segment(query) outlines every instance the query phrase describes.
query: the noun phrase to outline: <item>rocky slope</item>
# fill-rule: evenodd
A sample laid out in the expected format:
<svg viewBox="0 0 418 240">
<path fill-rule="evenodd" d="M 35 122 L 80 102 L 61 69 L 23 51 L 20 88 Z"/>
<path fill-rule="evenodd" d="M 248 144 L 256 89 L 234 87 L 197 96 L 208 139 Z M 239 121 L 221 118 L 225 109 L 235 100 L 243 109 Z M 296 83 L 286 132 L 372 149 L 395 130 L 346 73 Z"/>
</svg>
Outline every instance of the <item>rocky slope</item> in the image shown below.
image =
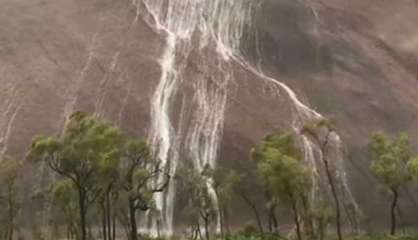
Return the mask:
<svg viewBox="0 0 418 240">
<path fill-rule="evenodd" d="M 381 196 L 374 193 L 374 183 L 368 172 L 367 138 L 371 131 L 386 130 L 390 132 L 407 131 L 416 137 L 418 129 L 415 124 L 417 116 L 418 34 L 415 24 L 418 20 L 418 2 L 411 0 L 309 0 L 302 1 L 286 0 L 263 0 L 253 18 L 253 28 L 257 33 L 256 40 L 250 31 L 242 37 L 241 50 L 246 59 L 260 65 L 267 74 L 290 86 L 305 103 L 319 112 L 335 119 L 349 156 L 345 163 L 354 195 L 367 215 L 373 220 L 380 220 L 386 205 Z M 33 136 L 40 133 L 49 134 L 60 132 L 67 114 L 77 109 L 93 112 L 121 126 L 133 134 L 146 137 L 150 131 L 151 100 L 161 76 L 160 59 L 166 44 L 166 38 L 148 23 L 149 15 L 142 5 L 138 8 L 130 0 L 0 0 L 0 131 L 2 151 L 22 158 Z M 227 66 L 233 70 L 234 79 L 228 89 L 223 127 L 223 138 L 219 152 L 218 163 L 237 168 L 248 168 L 251 164 L 248 159 L 248 150 L 268 132 L 275 128 L 291 128 L 293 108 L 285 91 L 272 89 L 263 79 L 239 64 L 234 63 Z M 181 94 L 173 100 L 172 115 L 181 110 L 183 99 L 193 96 L 193 80 L 207 71 L 200 68 L 201 54 L 195 49 L 188 56 L 176 56 L 186 63 L 184 74 L 187 81 L 182 85 Z M 411 223 L 408 216 L 414 216 L 415 203 L 413 193 L 403 199 L 404 223 Z M 219 64 L 214 57 L 209 66 Z M 181 120 L 173 119 L 173 126 Z"/>
</svg>

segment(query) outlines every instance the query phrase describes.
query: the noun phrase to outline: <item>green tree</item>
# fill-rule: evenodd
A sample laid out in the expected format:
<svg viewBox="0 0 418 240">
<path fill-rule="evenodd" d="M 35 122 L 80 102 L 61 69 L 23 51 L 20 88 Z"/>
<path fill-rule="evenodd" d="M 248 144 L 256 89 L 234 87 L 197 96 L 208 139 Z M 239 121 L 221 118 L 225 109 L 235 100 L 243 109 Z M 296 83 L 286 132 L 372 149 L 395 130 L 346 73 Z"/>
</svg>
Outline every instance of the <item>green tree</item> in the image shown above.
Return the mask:
<svg viewBox="0 0 418 240">
<path fill-rule="evenodd" d="M 396 207 L 398 206 L 399 190 L 400 188 L 412 180 L 411 170 L 408 166 L 412 167 L 416 164 L 413 164 L 411 155 L 409 137 L 405 134 L 401 134 L 398 138 L 392 139 L 384 133 L 376 133 L 371 135 L 370 148 L 373 154 L 373 160 L 370 168 L 373 174 L 383 189 L 387 191 L 392 196 L 392 200 L 390 208 L 390 217 L 391 219 L 390 234 L 395 236 L 397 224 Z"/>
<path fill-rule="evenodd" d="M 294 222 L 296 226 L 296 230 L 298 239 L 302 240 L 301 224 L 300 220 L 302 213 L 302 208 L 304 197 L 311 189 L 311 173 L 308 167 L 303 163 L 301 154 L 294 141 L 292 135 L 278 132 L 269 135 L 263 140 L 261 144 L 254 149 L 252 153 L 253 158 L 257 160 L 260 175 L 261 175 L 273 196 L 281 202 L 281 203 L 291 207 L 294 215 Z"/>
<path fill-rule="evenodd" d="M 14 236 L 14 233 L 17 227 L 16 224 L 16 219 L 21 208 L 20 204 L 20 200 L 18 194 L 18 180 L 20 171 L 22 166 L 20 162 L 14 159 L 7 157 L 2 157 L 0 160 L 0 205 L 2 208 L 0 214 L 0 239 L 8 240 L 12 240 Z"/>
<path fill-rule="evenodd" d="M 152 210 L 154 204 L 153 200 L 153 196 L 155 193 L 164 191 L 168 186 L 171 177 L 168 169 L 162 169 L 160 165 L 160 161 L 152 156 L 149 146 L 145 141 L 131 139 L 125 142 L 122 158 L 121 175 L 121 186 L 126 191 L 128 204 L 129 220 L 130 240 L 137 240 L 138 238 L 136 214 L 139 211 L 145 211 Z"/>
<path fill-rule="evenodd" d="M 192 168 L 183 168 L 178 175 L 181 185 L 182 192 L 188 196 L 187 202 L 184 211 L 187 220 L 191 225 L 195 232 L 194 238 L 201 237 L 201 224 L 202 222 L 206 240 L 210 240 L 210 224 L 216 219 L 217 213 L 217 203 L 210 191 L 211 191 L 210 187 L 213 182 L 211 178 L 211 170 L 209 166 L 206 166 L 201 173 Z M 214 191 L 213 194 L 217 194 Z"/>
<path fill-rule="evenodd" d="M 263 188 L 264 193 L 264 197 L 267 203 L 267 208 L 268 212 L 267 216 L 269 231 L 277 233 L 278 231 L 278 221 L 276 216 L 276 212 L 277 204 L 278 200 L 271 191 L 272 187 L 273 186 L 269 186 L 270 182 L 266 180 L 262 174 L 261 175 L 259 170 L 257 173 L 260 178 L 261 176 L 261 181 Z M 269 143 L 269 138 L 276 134 L 270 134 L 263 141 L 258 148 L 252 149 L 251 154 L 251 158 L 256 162 L 258 166 L 263 159 L 262 148 L 266 147 Z M 250 204 L 251 200 L 247 196 L 241 195 L 246 202 Z M 253 209 L 255 212 L 257 219 L 258 215 L 255 205 L 251 204 Z M 260 230 L 262 229 L 261 221 L 257 220 Z"/>
<path fill-rule="evenodd" d="M 321 118 L 323 119 L 316 120 L 304 126 L 301 133 L 307 136 L 314 140 L 319 149 L 320 153 L 320 158 L 323 165 L 334 202 L 335 205 L 337 234 L 339 240 L 343 239 L 342 233 L 341 214 L 341 204 L 338 196 L 337 183 L 335 179 L 337 177 L 333 174 L 329 158 L 329 151 L 332 146 L 332 141 L 336 134 L 335 129 L 332 123 L 329 119 Z"/>
<path fill-rule="evenodd" d="M 64 134 L 60 137 L 36 137 L 33 141 L 29 155 L 30 159 L 45 162 L 49 168 L 59 175 L 71 181 L 77 193 L 79 215 L 80 239 L 87 240 L 86 218 L 89 208 L 97 199 L 100 195 L 102 190 L 100 184 L 97 184 L 97 180 L 101 172 L 101 167 L 106 166 L 106 162 L 116 160 L 120 158 L 120 150 L 122 142 L 122 136 L 119 129 L 82 112 L 76 112 L 70 116 L 70 120 L 65 129 Z"/>
<path fill-rule="evenodd" d="M 257 224 L 258 230 L 260 233 L 264 233 L 263 223 L 262 221 L 260 212 L 258 208 L 255 200 L 250 197 L 252 194 L 248 193 L 254 188 L 250 188 L 253 186 L 249 185 L 255 182 L 259 183 L 257 182 L 259 181 L 254 181 L 254 177 L 250 177 L 249 174 L 243 174 L 241 177 L 241 182 L 237 188 L 238 193 L 239 195 L 252 211 L 255 217 L 256 222 Z M 261 188 L 264 186 L 259 186 L 257 187 Z"/>
<path fill-rule="evenodd" d="M 116 237 L 116 209 L 117 203 L 119 196 L 119 189 L 118 182 L 120 179 L 120 165 L 121 159 L 115 158 L 108 158 L 100 162 L 99 173 L 97 177 L 97 183 L 101 189 L 101 191 L 97 201 L 98 209 L 102 216 L 102 234 L 104 240 L 114 240 Z"/>
<path fill-rule="evenodd" d="M 51 184 L 49 191 L 52 203 L 58 207 L 60 211 L 64 214 L 65 220 L 67 224 L 67 238 L 71 240 L 76 233 L 77 231 L 77 226 L 76 222 L 77 216 L 77 193 L 72 182 L 68 179 L 64 179 Z"/>
</svg>

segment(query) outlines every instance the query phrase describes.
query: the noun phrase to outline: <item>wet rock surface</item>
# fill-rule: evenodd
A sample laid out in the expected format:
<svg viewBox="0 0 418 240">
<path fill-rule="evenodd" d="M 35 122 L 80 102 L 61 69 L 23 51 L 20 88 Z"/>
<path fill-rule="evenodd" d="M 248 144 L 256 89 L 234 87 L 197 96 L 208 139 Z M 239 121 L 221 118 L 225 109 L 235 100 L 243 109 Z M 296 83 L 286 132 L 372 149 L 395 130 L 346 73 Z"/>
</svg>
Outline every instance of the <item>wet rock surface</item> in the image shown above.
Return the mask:
<svg viewBox="0 0 418 240">
<path fill-rule="evenodd" d="M 339 0 L 292 1 L 288 0 L 265 0 L 255 14 L 258 43 L 253 38 L 243 39 L 243 51 L 250 60 L 259 62 L 266 73 L 290 86 L 306 104 L 327 116 L 334 118 L 347 148 L 348 156 L 346 163 L 349 178 L 356 198 L 370 219 L 379 219 L 386 204 L 374 191 L 374 182 L 368 172 L 369 161 L 366 147 L 370 131 L 385 130 L 392 132 L 407 131 L 414 137 L 418 131 L 416 124 L 418 97 L 418 32 L 414 25 L 418 17 L 418 6 L 415 1 Z M 32 137 L 39 133 L 52 134 L 60 132 L 66 113 L 80 109 L 93 112 L 117 124 L 136 136 L 148 136 L 150 123 L 150 102 L 161 75 L 159 60 L 165 45 L 164 34 L 153 29 L 144 20 L 144 11 L 136 23 L 137 9 L 129 0 L 15 0 L 0 0 L 0 119 L 1 149 L 9 154 L 23 157 Z M 238 64 L 231 64 L 235 80 L 230 84 L 225 115 L 224 132 L 218 162 L 223 165 L 239 168 L 253 168 L 247 153 L 253 144 L 274 128 L 290 128 L 292 111 L 284 90 L 278 93 L 262 83 L 262 79 Z M 198 53 L 190 53 L 186 72 L 188 81 L 177 100 L 191 95 L 193 80 L 201 71 L 192 64 L 199 59 Z M 414 196 L 402 199 L 405 209 L 415 207 Z M 172 111 L 179 111 L 179 107 L 174 107 Z M 405 222 L 409 218 L 405 212 Z"/>
</svg>

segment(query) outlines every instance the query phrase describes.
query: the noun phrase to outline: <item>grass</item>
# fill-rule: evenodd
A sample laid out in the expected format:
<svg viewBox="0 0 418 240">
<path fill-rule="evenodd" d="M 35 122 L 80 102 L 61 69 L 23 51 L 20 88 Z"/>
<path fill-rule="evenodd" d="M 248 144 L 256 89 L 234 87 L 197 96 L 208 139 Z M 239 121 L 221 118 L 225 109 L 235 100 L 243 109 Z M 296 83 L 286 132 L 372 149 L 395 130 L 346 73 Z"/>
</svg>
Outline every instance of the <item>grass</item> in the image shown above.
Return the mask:
<svg viewBox="0 0 418 240">
<path fill-rule="evenodd" d="M 243 234 L 237 234 L 235 235 L 229 236 L 225 239 L 228 240 L 296 240 L 296 238 L 285 238 L 277 235 L 269 234 L 249 234 L 251 235 Z M 361 236 L 353 237 L 345 237 L 344 240 L 418 240 L 418 235 L 403 235 L 401 234 L 397 236 L 393 236 L 385 235 L 380 235 Z M 323 240 L 337 240 L 337 237 L 328 237 Z M 311 239 L 304 238 L 304 240 L 309 240 Z"/>
<path fill-rule="evenodd" d="M 376 235 L 374 236 L 362 236 L 353 238 L 353 240 L 418 240 L 418 235 L 413 236 L 411 235 L 402 235 L 396 236 L 380 235 Z"/>
</svg>

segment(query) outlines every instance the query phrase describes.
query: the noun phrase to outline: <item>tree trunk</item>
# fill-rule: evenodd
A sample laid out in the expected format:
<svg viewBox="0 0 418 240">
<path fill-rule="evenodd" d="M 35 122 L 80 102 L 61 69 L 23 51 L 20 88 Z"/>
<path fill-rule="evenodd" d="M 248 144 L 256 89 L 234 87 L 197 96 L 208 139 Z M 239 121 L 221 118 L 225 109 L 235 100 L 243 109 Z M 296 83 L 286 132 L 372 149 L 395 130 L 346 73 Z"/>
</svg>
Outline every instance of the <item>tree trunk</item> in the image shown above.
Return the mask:
<svg viewBox="0 0 418 240">
<path fill-rule="evenodd" d="M 134 201 L 130 196 L 128 200 L 129 202 L 129 208 L 130 232 L 130 240 L 138 240 L 137 227 L 136 216 L 135 203 Z"/>
<path fill-rule="evenodd" d="M 263 226 L 259 212 L 255 204 L 248 198 L 244 192 L 240 192 L 242 193 L 240 194 L 243 199 L 249 206 L 253 211 L 256 218 L 257 224 L 260 232 L 263 233 L 264 231 Z"/>
<path fill-rule="evenodd" d="M 79 205 L 80 224 L 81 234 L 81 240 L 85 240 L 87 239 L 86 222 L 86 192 L 81 188 L 78 189 Z"/>
<path fill-rule="evenodd" d="M 336 211 L 336 224 L 337 230 L 338 240 L 342 240 L 343 239 L 342 235 L 341 224 L 341 220 L 340 203 L 338 197 L 337 192 L 332 175 L 330 170 L 328 161 L 325 156 L 326 153 L 324 149 L 322 149 L 322 160 L 325 167 L 326 172 L 328 180 L 331 190 L 335 205 Z"/>
<path fill-rule="evenodd" d="M 204 220 L 205 234 L 206 240 L 210 240 L 209 224 L 209 218 L 207 214 L 206 214 L 203 219 Z"/>
<path fill-rule="evenodd" d="M 67 239 L 70 240 L 71 238 L 71 227 L 68 223 L 67 225 L 67 229 L 65 230 L 67 230 L 67 234 L 65 235 L 67 235 Z"/>
<path fill-rule="evenodd" d="M 323 240 L 325 236 L 325 223 L 323 219 L 321 219 L 318 223 L 318 238 L 319 240 Z"/>
<path fill-rule="evenodd" d="M 202 234 L 201 229 L 199 221 L 197 224 L 197 234 L 196 237 L 197 235 L 199 240 L 200 239 L 202 238 Z"/>
<path fill-rule="evenodd" d="M 269 209 L 269 224 L 270 232 L 278 233 L 278 223 L 275 212 L 276 208 L 276 206 L 274 203 Z"/>
<path fill-rule="evenodd" d="M 107 237 L 108 240 L 112 240 L 112 235 L 111 230 L 112 232 L 111 221 L 111 211 L 110 196 L 110 192 L 109 190 L 106 194 L 106 213 Z"/>
<path fill-rule="evenodd" d="M 88 236 L 87 234 L 88 238 L 87 236 L 88 239 L 93 239 L 93 228 L 92 223 L 88 223 L 87 226 L 88 226 L 87 230 L 88 228 Z"/>
<path fill-rule="evenodd" d="M 227 207 L 224 207 L 223 213 L 224 217 L 224 221 L 226 233 L 227 234 L 229 235 L 231 232 L 230 227 L 229 216 L 229 212 Z"/>
<path fill-rule="evenodd" d="M 192 225 L 191 229 L 191 233 L 190 237 L 191 235 L 190 239 L 195 240 L 197 239 L 197 228 L 196 230 L 195 226 Z"/>
<path fill-rule="evenodd" d="M 107 240 L 107 230 L 106 217 L 106 213 L 105 215 L 106 209 L 104 203 L 101 203 L 102 213 L 102 231 L 103 239 L 106 240 Z"/>
<path fill-rule="evenodd" d="M 112 225 L 112 240 L 115 240 L 116 238 L 116 214 L 114 209 L 112 219 L 113 222 Z"/>
<path fill-rule="evenodd" d="M 77 227 L 75 222 L 74 221 L 74 220 L 71 221 L 70 232 L 70 239 L 77 238 Z"/>
<path fill-rule="evenodd" d="M 306 234 L 309 239 L 316 239 L 314 227 L 314 224 L 312 218 L 310 214 L 310 208 L 309 201 L 304 193 L 302 193 L 300 197 L 302 201 L 303 209 L 303 222 L 305 226 L 305 228 Z"/>
<path fill-rule="evenodd" d="M 354 208 L 354 210 L 349 208 L 350 207 L 345 204 L 343 204 L 343 208 L 346 214 L 347 218 L 348 222 L 349 221 L 351 228 L 351 234 L 354 235 L 358 235 L 358 226 L 356 218 L 356 213 Z M 344 200 L 343 201 L 344 203 Z"/>
<path fill-rule="evenodd" d="M 301 228 L 299 220 L 299 216 L 295 200 L 292 200 L 292 208 L 294 215 L 294 222 L 296 226 L 296 231 L 298 240 L 302 240 Z"/>
<path fill-rule="evenodd" d="M 130 219 L 129 208 L 128 211 L 127 211 L 120 209 L 118 210 L 120 211 L 115 212 L 115 216 L 116 218 L 119 222 L 124 232 L 126 237 L 124 238 L 130 240 L 131 231 L 130 230 Z"/>
<path fill-rule="evenodd" d="M 224 239 L 225 228 L 223 227 L 225 227 L 224 216 L 224 212 L 222 206 L 218 206 L 219 212 L 218 210 L 220 225 L 220 229 L 221 239 Z"/>
<path fill-rule="evenodd" d="M 396 209 L 398 198 L 398 193 L 397 189 L 392 189 L 393 197 L 391 206 L 390 210 L 391 218 L 391 228 L 390 233 L 391 235 L 395 235 L 396 233 L 397 222 L 396 215 Z"/>
<path fill-rule="evenodd" d="M 161 220 L 159 218 L 156 220 L 157 230 L 157 238 L 159 238 L 160 240 L 161 236 Z"/>
<path fill-rule="evenodd" d="M 8 196 L 9 214 L 9 224 L 8 229 L 9 227 L 8 234 L 8 240 L 13 240 L 14 230 L 14 214 L 15 216 L 14 209 L 13 192 L 13 184 L 10 184 L 9 187 L 8 192 Z"/>
<path fill-rule="evenodd" d="M 194 226 L 193 235 L 193 240 L 200 239 L 202 238 L 202 236 L 199 222 L 196 222 L 196 225 Z"/>
</svg>

